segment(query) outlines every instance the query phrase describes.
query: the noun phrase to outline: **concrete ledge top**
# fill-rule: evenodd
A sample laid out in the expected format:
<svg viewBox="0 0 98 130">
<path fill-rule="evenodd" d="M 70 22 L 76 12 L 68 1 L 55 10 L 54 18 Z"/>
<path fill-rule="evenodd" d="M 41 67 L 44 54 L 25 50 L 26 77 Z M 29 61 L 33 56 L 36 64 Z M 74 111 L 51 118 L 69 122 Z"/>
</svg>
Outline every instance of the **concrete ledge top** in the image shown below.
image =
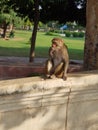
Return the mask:
<svg viewBox="0 0 98 130">
<path fill-rule="evenodd" d="M 95 84 L 98 84 L 98 69 L 96 72 L 96 70 L 94 71 L 90 71 L 80 72 L 76 73 L 68 74 L 68 79 L 65 81 L 64 81 L 61 79 L 49 79 L 45 80 L 40 77 L 21 78 L 20 79 L 4 80 L 0 81 L 0 95 L 10 94 L 17 93 L 22 93 L 32 91 L 34 91 L 35 94 L 35 91 L 40 92 L 44 90 L 45 91 L 51 90 L 59 88 L 66 89 L 63 91 L 70 91 L 70 88 L 72 92 L 73 91 L 77 89 L 81 89 L 85 87 L 88 89 L 92 88 L 93 85 L 98 86 Z"/>
</svg>

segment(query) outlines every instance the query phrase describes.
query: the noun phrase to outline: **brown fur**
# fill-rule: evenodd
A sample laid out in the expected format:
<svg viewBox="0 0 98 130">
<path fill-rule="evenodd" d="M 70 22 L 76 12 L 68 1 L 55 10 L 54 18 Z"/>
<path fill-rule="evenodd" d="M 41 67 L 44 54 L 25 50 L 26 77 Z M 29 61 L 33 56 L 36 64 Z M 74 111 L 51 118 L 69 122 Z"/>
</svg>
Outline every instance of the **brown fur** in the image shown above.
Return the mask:
<svg viewBox="0 0 98 130">
<path fill-rule="evenodd" d="M 65 81 L 67 78 L 67 71 L 69 64 L 69 58 L 67 46 L 65 45 L 63 40 L 60 38 L 56 38 L 52 39 L 52 44 L 49 50 L 49 58 L 46 63 L 46 76 L 50 78 L 58 77 L 59 78 L 63 78 Z"/>
</svg>

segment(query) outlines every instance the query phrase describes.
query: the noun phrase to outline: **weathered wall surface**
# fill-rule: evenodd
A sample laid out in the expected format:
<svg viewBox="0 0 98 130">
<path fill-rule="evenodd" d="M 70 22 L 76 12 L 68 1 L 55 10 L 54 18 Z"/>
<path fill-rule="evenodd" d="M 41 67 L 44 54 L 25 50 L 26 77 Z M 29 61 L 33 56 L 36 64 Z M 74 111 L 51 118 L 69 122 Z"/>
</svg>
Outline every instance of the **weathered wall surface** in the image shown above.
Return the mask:
<svg viewBox="0 0 98 130">
<path fill-rule="evenodd" d="M 10 80 L 6 80 L 0 81 L 0 130 L 97 130 L 98 128 L 98 71 L 93 71 L 89 72 L 86 72 L 73 74 L 69 74 L 68 80 L 66 81 L 61 80 L 63 79 L 46 80 L 41 79 L 43 78 L 37 77 L 25 78 Z"/>
</svg>

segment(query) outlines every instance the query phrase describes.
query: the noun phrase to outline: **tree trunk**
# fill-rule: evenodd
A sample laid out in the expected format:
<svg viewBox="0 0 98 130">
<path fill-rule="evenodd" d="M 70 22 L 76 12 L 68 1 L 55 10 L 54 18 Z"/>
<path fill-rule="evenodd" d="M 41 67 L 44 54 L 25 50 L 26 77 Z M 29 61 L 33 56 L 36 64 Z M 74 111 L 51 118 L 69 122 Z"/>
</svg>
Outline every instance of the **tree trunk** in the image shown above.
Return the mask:
<svg viewBox="0 0 98 130">
<path fill-rule="evenodd" d="M 3 38 L 7 37 L 6 36 L 7 27 L 9 23 L 9 22 L 4 21 L 3 24 Z"/>
<path fill-rule="evenodd" d="M 32 62 L 34 60 L 35 52 L 35 45 L 36 41 L 37 31 L 39 20 L 39 0 L 35 0 L 35 7 L 34 20 L 34 26 L 32 34 L 31 43 L 30 53 L 30 57 L 29 61 Z"/>
<path fill-rule="evenodd" d="M 87 23 L 86 28 L 86 36 L 85 40 L 84 55 L 84 69 L 87 70 L 94 70 L 98 69 L 98 0 L 87 0 L 87 3 L 86 16 L 87 21 L 85 22 Z"/>
</svg>

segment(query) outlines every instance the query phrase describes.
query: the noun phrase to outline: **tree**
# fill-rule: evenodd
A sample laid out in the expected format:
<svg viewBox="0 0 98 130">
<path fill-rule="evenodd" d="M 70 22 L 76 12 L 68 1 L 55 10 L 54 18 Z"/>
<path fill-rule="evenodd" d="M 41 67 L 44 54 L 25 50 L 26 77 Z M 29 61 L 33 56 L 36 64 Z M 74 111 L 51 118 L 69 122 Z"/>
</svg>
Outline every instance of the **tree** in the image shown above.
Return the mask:
<svg viewBox="0 0 98 130">
<path fill-rule="evenodd" d="M 3 30 L 3 32 L 2 37 L 5 38 L 6 37 L 6 33 L 7 27 L 9 24 L 9 19 L 10 15 L 8 14 L 0 14 L 0 20 L 1 26 Z"/>
<path fill-rule="evenodd" d="M 39 19 L 39 0 L 27 0 L 29 1 L 25 0 L 10 0 L 9 3 L 9 5 L 12 5 L 12 8 L 16 11 L 19 16 L 23 17 L 27 16 L 32 22 L 33 19 L 34 23 L 34 27 L 32 33 L 31 44 L 30 53 L 30 57 L 29 61 L 32 62 L 34 58 L 35 54 L 35 48 L 36 38 L 38 25 Z"/>
<path fill-rule="evenodd" d="M 84 52 L 84 66 L 85 70 L 91 70 L 98 69 L 98 0 L 87 0 L 87 8 L 86 12 L 87 10 L 86 17 L 87 20 L 86 31 L 85 45 Z"/>
<path fill-rule="evenodd" d="M 35 54 L 35 47 L 36 39 L 37 31 L 39 20 L 39 0 L 34 0 L 35 9 L 34 14 L 34 26 L 32 34 L 31 42 L 30 55 L 30 60 L 28 61 L 32 62 L 34 58 Z"/>
<path fill-rule="evenodd" d="M 40 15 L 40 20 L 45 23 L 45 22 L 54 20 L 58 21 L 57 20 L 61 23 L 64 23 L 70 21 L 72 22 L 75 21 L 83 25 L 87 24 L 86 23 L 86 16 L 85 18 L 86 14 L 85 16 L 86 10 L 86 0 L 51 0 L 47 1 L 49 0 L 44 0 L 44 3 L 43 1 L 39 4 L 41 4 L 42 8 Z M 79 7 L 80 5 L 80 9 Z"/>
<path fill-rule="evenodd" d="M 0 0 L 0 22 L 2 29 L 3 27 L 3 32 L 2 37 L 5 38 L 6 34 L 7 27 L 9 24 L 10 15 L 8 14 L 8 10 L 10 10 L 6 3 L 9 1 L 2 0 L 1 2 Z"/>
</svg>

